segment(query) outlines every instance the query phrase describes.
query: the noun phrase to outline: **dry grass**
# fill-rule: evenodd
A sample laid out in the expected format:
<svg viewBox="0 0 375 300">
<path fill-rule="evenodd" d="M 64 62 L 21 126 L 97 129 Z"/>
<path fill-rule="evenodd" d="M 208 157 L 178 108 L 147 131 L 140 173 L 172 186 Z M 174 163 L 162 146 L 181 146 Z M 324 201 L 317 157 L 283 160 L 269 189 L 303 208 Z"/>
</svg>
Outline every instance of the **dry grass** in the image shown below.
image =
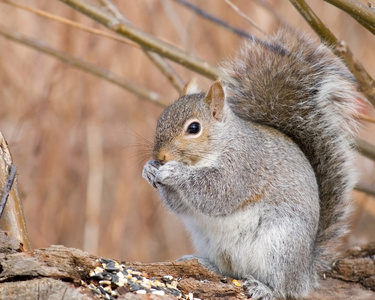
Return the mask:
<svg viewBox="0 0 375 300">
<path fill-rule="evenodd" d="M 156 193 L 141 177 L 141 170 L 150 153 L 155 123 L 161 109 L 140 99 L 124 90 L 31 49 L 0 37 L 0 130 L 7 139 L 19 172 L 19 181 L 32 248 L 58 244 L 85 249 L 98 255 L 129 260 L 154 261 L 176 258 L 192 251 L 187 235 L 179 221 L 165 210 Z M 0 3 L 0 23 L 11 29 L 43 41 L 52 46 L 100 66 L 159 93 L 172 102 L 179 95 L 139 49 L 70 27 Z M 140 0 L 136 1 L 114 1 L 134 25 L 197 56 L 214 64 L 232 55 L 240 42 L 240 38 L 197 16 L 171 0 Z M 353 52 L 363 63 L 370 74 L 375 77 L 375 38 L 344 13 L 325 3 L 310 1 L 313 8 L 338 37 L 348 42 Z M 375 200 L 360 193 L 354 193 L 359 208 L 356 214 L 351 242 L 362 242 L 375 237 L 369 229 L 375 225 Z M 58 1 L 44 0 L 29 0 L 20 2 L 99 29 L 102 27 Z M 276 17 L 252 1 L 240 0 L 234 2 L 266 32 L 273 32 L 279 25 Z M 210 0 L 199 3 L 204 9 L 234 25 L 256 34 L 260 33 L 228 7 L 225 1 Z M 312 32 L 288 1 L 272 1 L 274 11 L 286 21 L 301 31 Z M 358 158 L 363 180 L 374 183 L 374 163 L 362 158 Z M 375 144 L 375 125 L 364 124 L 362 137 Z M 189 80 L 195 74 L 174 64 L 184 80 Z M 93 233 L 89 233 L 85 244 L 85 230 L 99 230 L 99 241 L 95 241 Z M 199 78 L 201 88 L 207 88 L 210 80 Z M 87 214 L 86 200 L 91 200 Z"/>
</svg>

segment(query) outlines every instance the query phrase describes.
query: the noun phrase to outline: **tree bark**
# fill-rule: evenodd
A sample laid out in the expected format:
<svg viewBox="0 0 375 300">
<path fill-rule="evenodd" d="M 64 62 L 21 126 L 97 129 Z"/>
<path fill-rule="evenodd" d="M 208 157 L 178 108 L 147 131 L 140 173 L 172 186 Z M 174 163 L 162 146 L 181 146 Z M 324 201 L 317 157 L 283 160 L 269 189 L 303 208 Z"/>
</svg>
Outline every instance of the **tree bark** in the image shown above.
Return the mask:
<svg viewBox="0 0 375 300">
<path fill-rule="evenodd" d="M 92 287 L 99 286 L 99 280 L 91 276 L 94 268 L 103 266 L 95 256 L 77 249 L 54 245 L 44 249 L 38 249 L 22 253 L 19 241 L 0 231 L 0 299 L 77 299 L 81 300 L 96 299 L 94 295 L 105 297 L 93 291 Z M 196 260 L 179 262 L 170 261 L 155 263 L 121 262 L 128 268 L 139 272 L 142 276 L 162 281 L 167 274 L 179 280 L 177 287 L 183 297 L 192 297 L 204 299 L 246 299 L 245 291 L 230 278 L 226 278 L 202 268 Z M 336 263 L 331 271 L 325 273 L 326 280 L 321 279 L 321 286 L 307 300 L 350 299 L 363 300 L 375 299 L 375 242 L 362 247 L 357 247 L 346 252 L 343 258 Z M 106 299 L 149 299 L 179 299 L 174 295 L 138 294 L 132 291 L 128 286 L 119 287 L 112 285 L 112 290 L 117 290 L 116 297 L 110 296 Z"/>
</svg>

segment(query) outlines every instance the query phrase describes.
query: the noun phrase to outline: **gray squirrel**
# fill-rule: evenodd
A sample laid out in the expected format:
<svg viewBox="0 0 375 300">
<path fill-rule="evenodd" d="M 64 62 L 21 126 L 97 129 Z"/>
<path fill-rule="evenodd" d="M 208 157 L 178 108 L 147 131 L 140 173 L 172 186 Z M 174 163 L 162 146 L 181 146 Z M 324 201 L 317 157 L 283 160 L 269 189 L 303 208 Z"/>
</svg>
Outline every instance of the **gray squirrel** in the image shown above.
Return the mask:
<svg viewBox="0 0 375 300">
<path fill-rule="evenodd" d="M 351 191 L 358 179 L 353 163 L 353 137 L 357 127 L 356 115 L 366 101 L 359 92 L 355 79 L 340 60 L 326 46 L 318 44 L 309 37 L 283 30 L 263 41 L 246 41 L 235 58 L 223 64 L 221 80 L 214 82 L 207 93 L 200 92 L 193 81 L 187 84 L 181 97 L 167 108 L 158 119 L 153 150 L 153 159 L 144 166 L 143 177 L 158 190 L 165 205 L 180 217 L 190 232 L 198 255 L 183 256 L 183 259 L 197 258 L 202 265 L 223 275 L 244 280 L 248 296 L 254 299 L 294 298 L 305 297 L 317 286 L 319 270 L 329 268 L 339 252 L 342 240 L 348 230 L 347 223 L 351 208 Z"/>
</svg>

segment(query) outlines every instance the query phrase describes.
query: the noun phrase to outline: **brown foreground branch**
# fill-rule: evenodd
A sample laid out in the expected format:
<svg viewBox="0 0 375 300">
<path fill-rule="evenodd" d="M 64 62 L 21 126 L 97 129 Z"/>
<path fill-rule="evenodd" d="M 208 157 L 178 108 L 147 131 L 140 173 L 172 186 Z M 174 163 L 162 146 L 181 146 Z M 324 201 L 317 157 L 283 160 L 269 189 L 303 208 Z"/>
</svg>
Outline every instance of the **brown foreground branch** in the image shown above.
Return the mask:
<svg viewBox="0 0 375 300">
<path fill-rule="evenodd" d="M 30 245 L 28 235 L 27 233 L 25 220 L 23 212 L 22 204 L 19 193 L 16 177 L 14 177 L 11 184 L 9 184 L 10 170 L 14 170 L 12 158 L 6 141 L 1 132 L 0 133 L 0 196 L 2 209 L 2 213 L 0 215 L 0 229 L 9 232 L 9 234 L 20 242 L 21 249 L 26 251 L 30 249 Z"/>
<path fill-rule="evenodd" d="M 61 246 L 53 246 L 28 252 L 20 252 L 19 243 L 14 239 L 8 236 L 4 232 L 0 232 L 0 299 L 76 299 L 81 300 L 96 299 L 93 287 L 110 280 L 93 278 L 92 273 L 95 268 L 102 266 L 97 257 L 77 249 L 68 248 Z M 177 288 L 181 293 L 181 297 L 194 297 L 204 299 L 245 299 L 245 291 L 230 279 L 211 272 L 201 267 L 195 259 L 190 261 L 174 262 L 170 261 L 157 263 L 136 263 L 122 262 L 125 266 L 139 277 L 152 278 L 159 281 L 172 276 L 178 280 Z M 347 252 L 343 259 L 339 260 L 330 272 L 326 272 L 326 280 L 321 279 L 321 287 L 305 300 L 361 299 L 366 300 L 375 299 L 375 243 L 362 247 L 358 247 Z M 120 287 L 111 284 L 111 290 L 116 290 L 118 299 L 179 299 L 173 295 L 142 294 L 125 285 Z M 106 299 L 115 299 L 108 295 Z"/>
</svg>

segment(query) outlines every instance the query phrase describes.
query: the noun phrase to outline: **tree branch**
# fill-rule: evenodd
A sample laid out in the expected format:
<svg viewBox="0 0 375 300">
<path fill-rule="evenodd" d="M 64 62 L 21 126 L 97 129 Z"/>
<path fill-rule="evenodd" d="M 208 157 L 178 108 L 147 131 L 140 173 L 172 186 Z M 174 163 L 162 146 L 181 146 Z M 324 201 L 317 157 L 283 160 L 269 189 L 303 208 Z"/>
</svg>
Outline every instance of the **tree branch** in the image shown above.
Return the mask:
<svg viewBox="0 0 375 300">
<path fill-rule="evenodd" d="M 102 7 L 105 7 L 113 16 L 126 23 L 131 24 L 128 19 L 124 16 L 114 3 L 110 0 L 98 0 Z"/>
<path fill-rule="evenodd" d="M 312 28 L 321 38 L 327 45 L 332 47 L 335 54 L 342 58 L 346 64 L 349 69 L 356 78 L 359 84 L 361 90 L 366 96 L 371 103 L 375 106 L 375 82 L 367 72 L 358 60 L 355 58 L 350 50 L 344 42 L 339 42 L 337 38 L 334 35 L 324 24 L 312 10 L 304 0 L 289 0 L 292 4 L 304 18 L 309 24 Z"/>
<path fill-rule="evenodd" d="M 359 138 L 357 138 L 356 141 L 356 150 L 364 156 L 374 161 L 375 161 L 375 146 Z"/>
<path fill-rule="evenodd" d="M 263 34 L 266 35 L 266 32 L 261 29 L 255 22 L 239 9 L 234 3 L 229 0 L 225 0 L 225 1 L 237 14 L 243 18 L 255 28 Z"/>
<path fill-rule="evenodd" d="M 79 29 L 83 31 L 98 35 L 104 37 L 111 39 L 115 41 L 129 45 L 135 47 L 140 48 L 139 45 L 124 38 L 114 34 L 110 34 L 101 30 L 90 28 L 84 25 L 62 17 L 49 13 L 45 11 L 26 6 L 7 0 L 0 0 L 0 2 L 28 11 L 37 15 L 43 17 L 65 24 Z"/>
<path fill-rule="evenodd" d="M 16 176 L 17 169 L 15 165 L 11 165 L 10 167 L 10 171 L 8 180 L 2 195 L 0 203 L 0 220 L 1 218 L 10 193 L 13 186 L 14 181 Z"/>
<path fill-rule="evenodd" d="M 118 19 L 106 11 L 84 0 L 59 0 L 62 2 L 102 24 L 112 30 L 120 34 L 125 36 L 149 50 L 157 53 L 185 66 L 190 69 L 202 75 L 212 79 L 217 79 L 221 73 L 217 67 L 213 66 L 202 60 L 194 57 L 185 52 L 138 29 Z"/>
<path fill-rule="evenodd" d="M 318 35 L 322 40 L 330 46 L 332 46 L 336 45 L 338 41 L 337 39 L 333 34 L 324 24 L 313 11 L 304 0 L 289 0 L 292 4 L 307 22 Z"/>
<path fill-rule="evenodd" d="M 180 76 L 177 72 L 171 65 L 171 64 L 162 57 L 156 53 L 147 50 L 143 48 L 143 50 L 146 55 L 155 65 L 159 70 L 168 80 L 176 89 L 180 94 L 185 84 Z"/>
<path fill-rule="evenodd" d="M 141 48 L 139 45 L 124 38 L 117 35 L 107 33 L 101 30 L 94 29 L 68 19 L 60 17 L 56 15 L 51 14 L 41 10 L 22 5 L 8 0 L 0 0 L 0 2 L 22 9 L 43 17 L 77 28 L 83 31 L 91 33 L 111 39 L 121 43 L 124 43 L 134 47 Z M 182 80 L 169 63 L 163 59 L 155 53 L 151 52 L 145 53 L 155 64 L 158 68 L 167 78 L 171 83 L 180 93 L 183 88 L 184 84 Z M 108 0 L 100 0 L 106 3 L 112 3 Z M 121 13 L 116 11 L 116 16 Z M 128 22 L 124 16 L 123 17 L 124 21 Z"/>
<path fill-rule="evenodd" d="M 375 34 L 375 11 L 368 7 L 364 5 L 357 1 L 351 0 L 323 0 L 328 3 L 329 3 L 346 12 L 355 19 L 363 26 L 367 28 L 371 33 Z"/>
<path fill-rule="evenodd" d="M 30 244 L 27 232 L 21 199 L 19 195 L 16 172 L 6 140 L 0 132 L 0 194 L 2 194 L 1 198 L 6 197 L 8 198 L 2 214 L 0 218 L 0 229 L 8 232 L 10 236 L 17 240 L 21 251 L 26 251 L 30 250 Z M 9 180 L 11 176 L 9 169 L 13 172 L 13 182 L 10 184 Z"/>
<path fill-rule="evenodd" d="M 198 15 L 225 28 L 242 37 L 254 40 L 255 38 L 254 36 L 240 29 L 235 27 L 208 13 L 197 6 L 190 3 L 184 0 L 175 0 L 175 1 L 196 13 Z"/>
<path fill-rule="evenodd" d="M 289 23 L 277 12 L 267 0 L 256 0 L 256 3 L 271 14 L 272 15 L 274 16 L 277 21 L 282 27 L 289 28 L 291 27 Z"/>
<path fill-rule="evenodd" d="M 30 38 L 15 32 L 12 32 L 0 25 L 0 34 L 7 38 L 26 45 L 38 50 L 46 54 L 53 56 L 66 63 L 72 66 L 93 74 L 130 91 L 135 94 L 165 108 L 167 101 L 156 93 L 148 90 L 136 84 L 126 80 L 116 75 L 105 69 L 103 69 L 60 51 L 49 47 L 41 42 Z M 75 2 L 81 12 L 82 9 L 86 14 L 93 13 L 95 19 L 102 19 L 102 21 L 108 25 L 113 18 L 110 17 L 101 10 L 97 11 L 98 8 L 89 4 L 83 8 L 77 4 L 84 5 L 86 3 L 82 0 L 59 0 L 63 2 L 69 2 L 72 7 Z M 359 152 L 370 159 L 375 160 L 375 147 L 365 141 L 358 139 L 357 142 Z M 200 67 L 210 66 L 207 70 L 211 75 L 213 77 L 218 77 L 220 74 L 219 69 L 208 65 L 206 62 L 195 59 L 189 56 L 186 56 L 190 61 L 190 62 Z M 314 14 L 307 5 L 307 7 L 302 5 L 301 7 L 305 13 L 306 12 L 313 15 L 311 19 L 317 27 L 322 29 L 323 33 L 325 27 L 318 18 L 314 18 Z M 167 48 L 171 47 L 173 54 L 179 54 L 173 58 L 177 59 L 179 56 L 182 60 L 185 54 L 185 53 L 178 49 L 163 42 L 158 40 L 158 47 L 165 44 Z M 337 41 L 328 29 L 327 30 L 325 35 L 329 41 L 329 37 L 331 37 Z M 299 2 L 304 3 L 304 1 L 298 0 L 289 0 L 292 2 Z M 130 32 L 133 28 L 135 33 L 139 31 L 134 28 L 130 27 Z M 123 24 L 117 25 L 114 28 L 122 27 Z M 136 38 L 141 39 L 143 35 L 142 34 Z"/>
<path fill-rule="evenodd" d="M 14 295 L 19 299 L 36 299 L 43 295 L 42 299 L 96 299 L 100 298 L 112 299 L 114 294 L 120 299 L 191 299 L 195 298 L 208 299 L 246 299 L 246 292 L 242 286 L 234 285 L 232 278 L 221 276 L 202 267 L 197 260 L 171 261 L 155 263 L 119 262 L 108 259 L 107 261 L 113 263 L 115 270 L 105 269 L 99 258 L 77 249 L 60 246 L 52 246 L 23 253 L 17 253 L 18 247 L 4 233 L 0 232 L 0 249 L 5 249 L 4 253 L 0 253 L 3 258 L 0 262 L 0 292 L 4 299 L 14 299 Z M 374 299 L 375 284 L 373 280 L 373 273 L 375 245 L 370 243 L 366 245 L 358 246 L 345 252 L 330 270 L 325 271 L 326 279 L 319 278 L 319 287 L 303 299 L 310 300 L 367 299 Z M 142 288 L 143 284 L 138 284 L 144 291 L 143 295 L 131 288 L 137 277 L 149 283 L 157 281 L 161 291 L 166 289 L 159 283 L 166 277 L 178 278 L 177 287 L 167 289 L 167 293 L 171 291 L 178 292 L 178 296 L 169 295 L 157 296 L 150 291 Z M 113 275 L 119 272 L 130 276 L 127 282 L 119 286 L 119 280 Z M 108 286 L 112 289 L 103 289 Z"/>
<path fill-rule="evenodd" d="M 358 119 L 371 123 L 375 124 L 375 119 L 369 116 L 364 114 L 358 113 L 357 115 Z"/>
<path fill-rule="evenodd" d="M 106 69 L 101 68 L 70 55 L 59 50 L 57 50 L 46 45 L 38 40 L 33 39 L 19 33 L 11 31 L 0 25 L 0 35 L 1 35 L 9 39 L 23 44 L 38 50 L 39 51 L 54 57 L 66 63 L 71 66 L 78 68 L 117 85 L 149 101 L 162 107 L 166 107 L 167 100 L 162 98 L 161 96 L 154 92 L 150 91 L 135 83 L 128 81 Z"/>
<path fill-rule="evenodd" d="M 370 196 L 375 197 L 375 186 L 369 183 L 365 182 L 358 182 L 355 188 L 356 190 L 364 193 L 370 195 Z"/>
<path fill-rule="evenodd" d="M 179 75 L 169 63 L 158 54 L 147 50 L 148 49 L 142 49 L 147 56 L 155 65 L 168 80 L 177 90 L 180 94 L 185 84 Z M 111 0 L 99 0 L 102 6 L 103 6 L 109 11 L 117 18 L 123 22 L 131 25 L 131 23 L 120 11 L 115 4 L 113 4 Z"/>
</svg>

